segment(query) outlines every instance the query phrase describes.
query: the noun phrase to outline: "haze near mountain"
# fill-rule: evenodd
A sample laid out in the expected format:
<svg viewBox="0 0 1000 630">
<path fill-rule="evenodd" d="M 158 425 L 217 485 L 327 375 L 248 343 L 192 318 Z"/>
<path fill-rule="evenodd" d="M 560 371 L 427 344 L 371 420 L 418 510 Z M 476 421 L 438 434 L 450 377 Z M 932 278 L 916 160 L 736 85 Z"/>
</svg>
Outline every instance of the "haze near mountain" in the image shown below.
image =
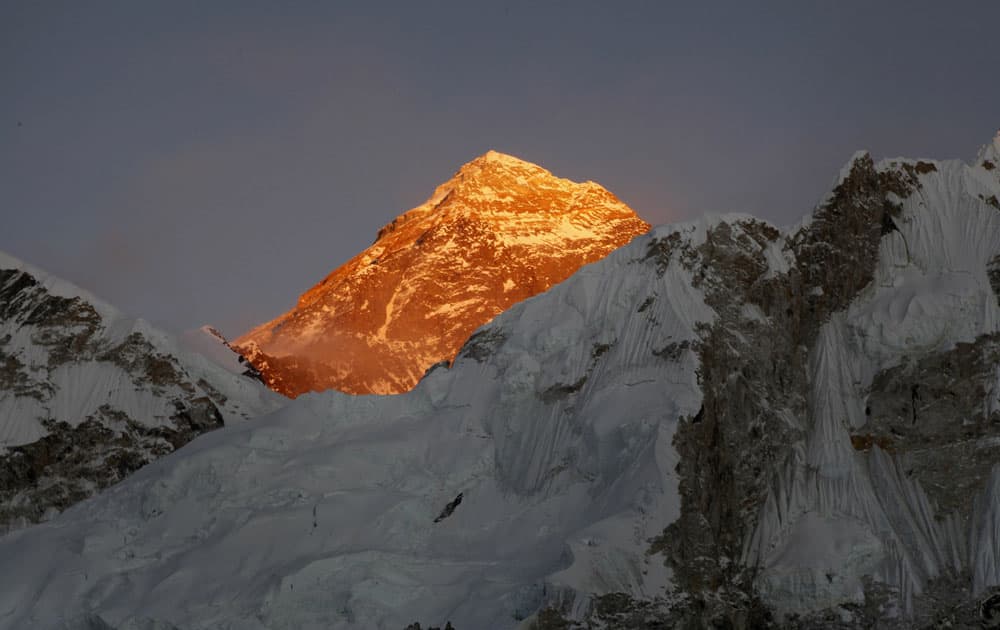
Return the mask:
<svg viewBox="0 0 1000 630">
<path fill-rule="evenodd" d="M 233 343 L 263 374 L 272 388 L 293 397 L 305 392 L 335 389 L 350 393 L 396 394 L 412 388 L 432 364 L 452 360 L 471 332 L 511 306 L 564 280 L 584 264 L 595 262 L 650 227 L 608 190 L 593 182 L 577 183 L 556 177 L 541 167 L 492 150 L 463 166 L 424 203 L 399 216 L 379 231 L 374 244 L 305 292 L 292 310 L 244 334 Z"/>
</svg>

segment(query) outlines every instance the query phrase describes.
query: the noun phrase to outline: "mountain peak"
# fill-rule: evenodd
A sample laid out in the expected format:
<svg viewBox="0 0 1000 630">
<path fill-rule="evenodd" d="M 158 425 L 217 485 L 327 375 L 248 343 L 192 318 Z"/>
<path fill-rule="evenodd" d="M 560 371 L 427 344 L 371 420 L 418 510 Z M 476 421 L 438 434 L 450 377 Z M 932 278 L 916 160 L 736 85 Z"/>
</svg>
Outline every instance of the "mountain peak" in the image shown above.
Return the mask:
<svg viewBox="0 0 1000 630">
<path fill-rule="evenodd" d="M 990 627 L 1000 611 L 1000 436 L 997 364 L 1000 350 L 1000 213 L 993 207 L 1000 185 L 982 165 L 900 158 L 876 162 L 857 155 L 811 219 L 787 232 L 745 214 L 703 218 L 658 229 L 531 300 L 515 305 L 469 338 L 452 366 L 439 340 L 503 307 L 500 297 L 580 262 L 558 256 L 581 246 L 563 231 L 576 215 L 589 252 L 600 256 L 606 225 L 618 220 L 622 239 L 635 227 L 612 201 L 570 188 L 547 198 L 560 212 L 515 213 L 502 203 L 483 216 L 463 212 L 471 201 L 456 194 L 438 199 L 434 211 L 415 215 L 326 279 L 301 306 L 259 334 L 264 353 L 314 338 L 328 345 L 277 356 L 271 374 L 295 376 L 315 364 L 320 385 L 400 387 L 413 357 L 437 358 L 411 395 L 358 397 L 322 393 L 237 429 L 217 432 L 45 525 L 0 538 L 0 564 L 25 569 L 0 573 L 0 628 L 192 628 L 225 622 L 235 627 L 417 628 L 418 620 L 462 628 L 571 627 Z M 104 428 L 8 454 L 6 481 L 32 485 L 49 466 L 95 461 L 112 473 L 136 459 L 133 434 L 163 445 L 161 422 L 141 433 L 105 403 L 144 400 L 123 368 L 165 374 L 157 356 L 138 348 L 92 375 L 101 388 L 84 397 L 79 378 L 64 379 L 68 396 L 44 418 L 79 417 L 82 399 L 109 417 Z M 4 344 L 30 343 L 38 372 L 79 370 L 76 327 L 53 332 L 15 322 L 0 333 L 0 379 L 16 392 L 28 378 Z M 540 197 L 504 187 L 513 209 Z M 43 478 L 35 494 L 51 501 L 66 496 Z M 34 406 L 50 396 L 43 386 L 22 402 Z M 19 312 L 46 317 L 54 310 L 25 304 Z M 0 422 L 26 407 L 0 405 Z M 194 378 L 180 397 L 202 396 Z"/>
<path fill-rule="evenodd" d="M 449 182 L 486 179 L 498 177 L 511 176 L 515 177 L 522 176 L 526 177 L 539 176 L 546 178 L 557 179 L 552 173 L 538 165 L 515 156 L 490 149 L 463 165 Z"/>
<path fill-rule="evenodd" d="M 493 149 L 490 149 L 470 162 L 489 162 L 510 165 L 527 165 L 537 167 L 537 165 L 512 155 L 497 151 Z"/>
<path fill-rule="evenodd" d="M 1000 168 L 1000 130 L 998 130 L 990 143 L 987 144 L 982 147 L 976 160 L 976 164 L 985 168 L 988 170 L 995 171 Z"/>
<path fill-rule="evenodd" d="M 312 390 L 337 389 L 351 393 L 397 393 L 411 389 L 431 365 L 451 360 L 471 333 L 507 308 L 564 280 L 583 265 L 598 260 L 650 227 L 614 195 L 592 182 L 576 183 L 516 157 L 490 150 L 462 166 L 423 203 L 384 225 L 371 246 L 302 295 L 294 309 L 244 335 L 234 343 L 280 392 L 293 396 Z"/>
</svg>

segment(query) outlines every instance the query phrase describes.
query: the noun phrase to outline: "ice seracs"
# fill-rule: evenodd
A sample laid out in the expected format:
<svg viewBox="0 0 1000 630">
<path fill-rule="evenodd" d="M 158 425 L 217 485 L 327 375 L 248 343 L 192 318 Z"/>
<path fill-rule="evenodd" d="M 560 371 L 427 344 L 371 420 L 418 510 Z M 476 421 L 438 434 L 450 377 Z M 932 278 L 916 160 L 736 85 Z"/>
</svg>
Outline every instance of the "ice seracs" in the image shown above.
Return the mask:
<svg viewBox="0 0 1000 630">
<path fill-rule="evenodd" d="M 306 395 L 262 419 L 214 431 L 47 523 L 0 538 L 0 564 L 24 568 L 0 574 L 0 627 L 97 627 L 402 628 L 414 622 L 461 628 L 529 628 L 534 620 L 565 628 L 570 618 L 591 627 L 845 628 L 980 627 L 992 619 L 1000 590 L 997 463 L 1000 459 L 1000 210 L 989 201 L 1000 188 L 980 163 L 900 159 L 879 161 L 859 153 L 807 221 L 787 231 L 746 215 L 729 215 L 656 228 L 541 294 L 514 305 L 471 335 L 449 369 L 432 369 L 411 391 L 397 396 Z M 435 523 L 449 502 L 458 508 Z"/>
<path fill-rule="evenodd" d="M 450 370 L 433 370 L 413 392 L 391 397 L 350 396 L 333 392 L 301 397 L 285 412 L 214 433 L 186 448 L 179 461 L 155 464 L 66 516 L 88 523 L 100 513 L 102 524 L 60 533 L 88 538 L 82 548 L 57 544 L 61 576 L 49 581 L 38 574 L 0 588 L 10 623 L 46 624 L 58 616 L 68 620 L 97 619 L 116 628 L 148 618 L 183 626 L 210 627 L 225 620 L 245 628 L 348 627 L 401 628 L 416 620 L 452 621 L 455 627 L 505 628 L 533 614 L 551 593 L 601 588 L 656 593 L 667 579 L 651 558 L 648 580 L 642 576 L 647 542 L 677 511 L 670 440 L 677 416 L 696 412 L 699 400 L 693 352 L 658 357 L 652 350 L 695 339 L 694 322 L 711 316 L 685 269 L 671 269 L 660 279 L 645 260 L 645 236 L 636 247 L 620 250 L 598 266 L 588 266 L 543 296 L 519 304 L 470 339 Z M 3 561 L 22 561 L 4 553 L 36 548 L 32 536 L 46 537 L 44 526 L 22 536 L 14 547 L 0 546 Z M 36 606 L 13 603 L 35 587 L 36 578 L 47 583 Z M 569 540 L 593 552 L 576 563 L 565 552 Z M 462 504 L 447 519 L 432 522 L 461 492 Z M 46 613 L 47 592 L 66 599 Z M 127 556 L 130 578 L 112 578 Z M 672 295 L 637 309 L 654 292 Z M 555 585 L 545 586 L 549 574 L 559 574 Z M 87 610 L 71 602 L 90 600 Z"/>
</svg>

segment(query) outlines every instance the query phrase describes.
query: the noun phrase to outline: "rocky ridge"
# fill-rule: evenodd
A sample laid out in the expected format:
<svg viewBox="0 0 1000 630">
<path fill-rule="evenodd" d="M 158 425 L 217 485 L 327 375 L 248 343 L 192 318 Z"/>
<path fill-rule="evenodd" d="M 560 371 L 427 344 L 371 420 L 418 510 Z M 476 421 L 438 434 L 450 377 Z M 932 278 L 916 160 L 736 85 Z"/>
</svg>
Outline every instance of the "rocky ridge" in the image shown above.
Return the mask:
<svg viewBox="0 0 1000 630">
<path fill-rule="evenodd" d="M 224 426 L 225 422 L 249 417 L 277 407 L 277 397 L 247 379 L 235 376 L 197 356 L 184 353 L 165 336 L 140 320 L 130 320 L 96 298 L 5 255 L 0 255 L 0 529 L 6 530 L 41 521 L 119 481 L 147 463 L 180 447 L 201 433 Z"/>
<path fill-rule="evenodd" d="M 0 561 L 27 570 L 0 578 L 1 627 L 126 628 L 157 624 L 202 629 L 228 623 L 247 628 L 402 628 L 415 623 L 462 628 L 834 628 L 991 627 L 1000 612 L 1000 471 L 995 462 L 1000 402 L 998 266 L 1000 213 L 987 199 L 1000 193 L 1000 176 L 988 164 L 1000 151 L 1000 136 L 973 162 L 853 157 L 821 204 L 797 226 L 784 230 L 741 214 L 659 227 L 536 297 L 514 305 L 470 337 L 452 363 L 431 370 L 410 393 L 385 398 L 331 393 L 309 396 L 238 430 L 211 433 L 55 519 L 0 540 Z"/>
</svg>

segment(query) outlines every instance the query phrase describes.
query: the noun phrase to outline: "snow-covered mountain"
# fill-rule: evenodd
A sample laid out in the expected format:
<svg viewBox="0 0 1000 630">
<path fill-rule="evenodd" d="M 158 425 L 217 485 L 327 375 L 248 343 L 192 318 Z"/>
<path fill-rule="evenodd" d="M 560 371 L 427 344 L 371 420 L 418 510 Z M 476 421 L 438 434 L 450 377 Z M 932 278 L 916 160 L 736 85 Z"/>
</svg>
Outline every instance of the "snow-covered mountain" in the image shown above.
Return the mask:
<svg viewBox="0 0 1000 630">
<path fill-rule="evenodd" d="M 978 627 L 995 621 L 1000 611 L 1000 256 L 1000 136 L 970 165 L 956 161 L 851 159 L 828 197 L 800 224 L 785 231 L 743 214 L 659 227 L 538 296 L 514 305 L 468 339 L 452 366 L 433 369 L 408 393 L 397 396 L 306 395 L 267 417 L 213 431 L 53 520 L 0 538 L 0 564 L 19 569 L 0 574 L 0 628 L 400 628 L 414 622 L 468 629 L 555 628 Z"/>
<path fill-rule="evenodd" d="M 202 356 L 183 351 L 175 340 L 140 320 L 124 317 L 108 304 L 67 283 L 0 252 L 0 531 L 42 520 L 116 482 L 157 457 L 170 452 L 200 434 L 234 420 L 247 418 L 275 409 L 284 401 L 256 380 L 230 372 Z M 226 349 L 235 364 L 238 355 Z"/>
<path fill-rule="evenodd" d="M 439 186 L 428 201 L 400 216 L 380 230 L 374 244 L 307 291 L 292 310 L 238 338 L 234 344 L 261 371 L 274 389 L 292 397 L 305 392 L 332 389 L 352 393 L 398 393 L 411 389 L 430 366 L 452 359 L 474 330 L 514 304 L 542 291 L 650 229 L 632 210 L 595 182 L 577 183 L 555 177 L 541 167 L 492 150 L 463 166 L 451 179 Z"/>
<path fill-rule="evenodd" d="M 224 335 L 213 326 L 206 325 L 194 330 L 186 331 L 180 335 L 178 339 L 182 347 L 188 350 L 202 355 L 210 359 L 217 365 L 226 369 L 231 373 L 249 377 L 257 380 L 266 385 L 266 381 L 264 377 L 249 361 L 246 357 L 236 350 Z"/>
</svg>

